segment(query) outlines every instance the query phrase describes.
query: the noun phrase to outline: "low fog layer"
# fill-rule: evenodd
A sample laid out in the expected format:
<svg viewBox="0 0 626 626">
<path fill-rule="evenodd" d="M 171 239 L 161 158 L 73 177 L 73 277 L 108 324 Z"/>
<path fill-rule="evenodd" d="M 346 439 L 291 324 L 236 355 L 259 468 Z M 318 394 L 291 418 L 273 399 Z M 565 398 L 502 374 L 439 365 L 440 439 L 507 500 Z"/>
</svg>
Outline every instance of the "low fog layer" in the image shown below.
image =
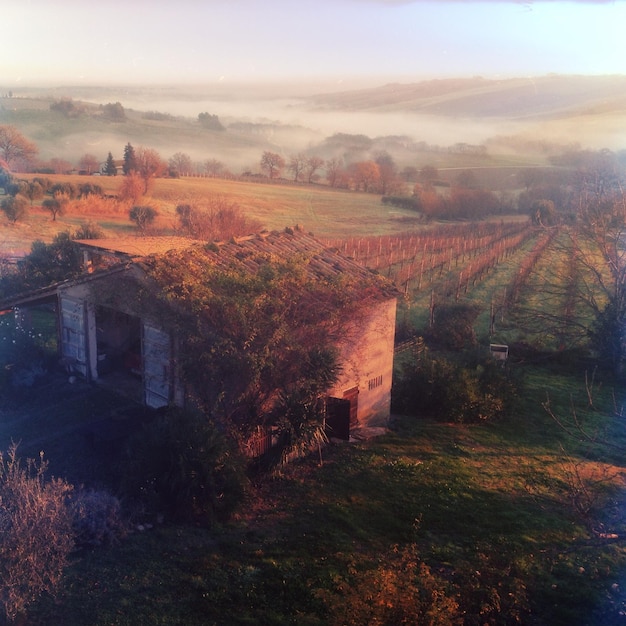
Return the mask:
<svg viewBox="0 0 626 626">
<path fill-rule="evenodd" d="M 152 90 L 145 92 L 125 90 L 118 98 L 125 106 L 141 110 L 158 107 L 174 115 L 196 117 L 200 111 L 208 111 L 226 119 L 234 118 L 254 122 L 272 120 L 286 125 L 307 127 L 325 137 L 340 132 L 373 136 L 406 135 L 415 140 L 443 146 L 459 142 L 482 143 L 495 136 L 517 134 L 562 144 L 576 142 L 585 147 L 619 149 L 626 147 L 623 129 L 626 118 L 626 76 L 548 76 L 500 80 L 480 78 L 432 80 L 405 84 L 381 84 L 364 88 L 328 89 L 322 94 L 320 85 L 293 85 L 242 85 L 237 88 L 222 86 Z"/>
<path fill-rule="evenodd" d="M 480 78 L 455 81 L 430 81 L 413 85 L 390 85 L 318 95 L 319 85 L 299 85 L 264 85 L 172 87 L 87 87 L 25 90 L 0 99 L 0 123 L 10 123 L 10 110 L 23 98 L 71 98 L 99 105 L 119 101 L 131 116 L 141 119 L 141 112 L 154 111 L 180 118 L 183 128 L 168 132 L 164 125 L 146 126 L 138 136 L 136 129 L 122 123 L 94 129 L 70 126 L 60 140 L 54 140 L 33 120 L 21 129 L 39 144 L 42 159 L 60 157 L 74 162 L 84 153 L 97 154 L 103 161 L 109 151 L 119 159 L 126 142 L 155 148 L 166 160 L 178 151 L 188 154 L 195 161 L 218 159 L 234 172 L 259 170 L 260 154 L 269 148 L 287 157 L 300 152 L 328 148 L 324 141 L 336 133 L 364 135 L 370 138 L 398 136 L 442 148 L 462 143 L 474 145 L 487 144 L 489 153 L 525 150 L 524 146 L 542 143 L 595 149 L 606 148 L 617 150 L 626 149 L 626 78 L 546 77 L 537 80 L 489 81 Z M 194 128 L 198 115 L 204 112 L 217 115 L 227 131 L 203 140 Z M 424 165 L 412 162 L 410 153 L 396 155 L 401 165 Z M 493 140 L 502 137 L 514 137 L 514 142 Z M 3 96 L 9 91 L 0 88 Z"/>
</svg>

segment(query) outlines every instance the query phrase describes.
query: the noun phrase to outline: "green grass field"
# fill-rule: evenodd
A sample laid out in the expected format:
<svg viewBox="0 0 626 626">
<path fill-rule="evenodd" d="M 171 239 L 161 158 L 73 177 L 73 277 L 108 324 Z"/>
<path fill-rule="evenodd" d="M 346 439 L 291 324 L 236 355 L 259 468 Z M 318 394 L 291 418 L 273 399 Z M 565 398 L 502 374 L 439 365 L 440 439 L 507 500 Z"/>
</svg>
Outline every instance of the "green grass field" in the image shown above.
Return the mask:
<svg viewBox="0 0 626 626">
<path fill-rule="evenodd" d="M 623 457 L 601 440 L 624 449 L 626 438 L 620 420 L 612 418 L 613 391 L 608 385 L 595 395 L 596 410 L 588 410 L 582 375 L 562 375 L 551 369 L 522 368 L 525 379 L 524 393 L 511 417 L 501 422 L 476 426 L 449 425 L 397 416 L 388 435 L 360 443 L 332 445 L 323 451 L 321 466 L 316 457 L 286 467 L 278 477 L 252 489 L 241 513 L 230 523 L 208 529 L 154 522 L 154 528 L 132 534 L 115 546 L 84 549 L 76 553 L 59 597 L 42 599 L 31 608 L 29 623 L 75 626 L 154 624 L 372 624 L 381 614 L 376 599 L 395 602 L 418 582 L 414 560 L 429 567 L 429 582 L 464 609 L 464 624 L 610 624 L 606 598 L 613 598 L 626 555 L 622 542 L 607 538 L 626 533 L 625 520 L 617 515 L 617 492 L 623 488 Z M 116 455 L 100 455 L 80 447 L 78 414 L 93 420 L 120 407 L 102 390 L 57 383 L 46 399 L 30 394 L 21 407 L 40 419 L 20 426 L 11 410 L 3 412 L 0 437 L 5 447 L 11 438 L 22 438 L 24 456 L 45 449 L 52 474 L 81 467 L 92 478 L 96 459 L 111 465 Z M 581 425 L 598 436 L 597 442 L 582 442 L 575 432 L 570 436 L 541 408 L 548 392 L 555 412 L 568 425 L 571 405 L 576 408 Z M 346 595 L 349 588 L 357 591 L 361 600 Z M 579 498 L 582 489 L 590 495 L 587 503 Z M 449 624 L 443 611 L 437 623 Z M 63 400 L 49 404 L 58 394 Z"/>
</svg>

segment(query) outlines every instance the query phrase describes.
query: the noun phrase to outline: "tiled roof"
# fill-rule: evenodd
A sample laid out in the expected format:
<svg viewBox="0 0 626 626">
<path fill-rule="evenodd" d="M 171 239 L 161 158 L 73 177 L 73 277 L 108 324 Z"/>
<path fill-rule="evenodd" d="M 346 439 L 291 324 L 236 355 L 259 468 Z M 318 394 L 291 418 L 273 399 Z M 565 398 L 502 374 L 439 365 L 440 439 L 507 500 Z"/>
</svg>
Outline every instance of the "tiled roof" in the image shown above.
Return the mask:
<svg viewBox="0 0 626 626">
<path fill-rule="evenodd" d="M 110 239 L 80 240 L 79 243 L 95 250 L 128 257 L 125 261 L 108 268 L 55 284 L 42 289 L 20 294 L 0 302 L 0 310 L 49 298 L 61 287 L 87 282 L 93 282 L 134 265 L 150 274 L 150 258 L 171 254 L 177 256 L 190 267 L 195 264 L 199 273 L 205 264 L 226 268 L 235 267 L 244 268 L 255 274 L 267 260 L 286 260 L 290 258 L 302 257 L 307 260 L 306 270 L 312 279 L 328 278 L 334 276 L 346 275 L 357 280 L 365 293 L 366 289 L 376 299 L 396 298 L 399 294 L 393 284 L 333 248 L 328 248 L 312 236 L 297 229 L 287 229 L 282 232 L 263 233 L 208 245 L 197 241 L 181 237 L 151 237 Z"/>
<path fill-rule="evenodd" d="M 382 296 L 396 297 L 398 295 L 394 286 L 383 278 L 352 259 L 344 256 L 336 249 L 326 247 L 311 235 L 297 229 L 287 229 L 281 232 L 263 233 L 208 245 L 203 244 L 189 251 L 194 263 L 203 262 L 223 268 L 242 267 L 254 274 L 267 260 L 286 260 L 290 258 L 304 257 L 307 261 L 306 270 L 312 278 L 326 278 L 343 275 L 362 280 L 363 288 L 375 286 Z M 184 258 L 187 253 L 183 250 L 178 252 Z"/>
<path fill-rule="evenodd" d="M 136 237 L 77 240 L 79 245 L 99 251 L 124 255 L 133 258 L 146 257 L 144 256 L 163 254 L 172 250 L 178 250 L 190 247 L 197 244 L 196 240 L 183 237 L 170 236 L 172 237 Z"/>
</svg>

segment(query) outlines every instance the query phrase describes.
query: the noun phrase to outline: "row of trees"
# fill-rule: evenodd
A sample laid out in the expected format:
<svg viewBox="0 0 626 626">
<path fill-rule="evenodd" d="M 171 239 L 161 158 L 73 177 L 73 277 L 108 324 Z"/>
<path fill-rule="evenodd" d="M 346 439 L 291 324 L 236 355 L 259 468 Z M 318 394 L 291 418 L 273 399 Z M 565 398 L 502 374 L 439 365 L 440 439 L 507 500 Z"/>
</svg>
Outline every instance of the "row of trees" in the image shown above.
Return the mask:
<svg viewBox="0 0 626 626">
<path fill-rule="evenodd" d="M 303 181 L 309 183 L 316 182 L 320 177 L 320 173 L 324 167 L 327 181 L 331 187 L 344 188 L 349 188 L 360 191 L 386 194 L 402 184 L 395 162 L 388 152 L 379 152 L 373 160 L 356 162 L 345 165 L 341 158 L 332 158 L 326 161 L 319 156 L 300 153 L 291 156 L 286 159 L 276 152 L 264 151 L 260 162 L 261 170 L 265 172 L 270 179 L 275 179 L 282 176 L 283 170 L 288 169 L 294 182 Z"/>
<path fill-rule="evenodd" d="M 533 215 L 545 225 L 554 222 L 555 216 L 576 212 L 581 206 L 581 184 L 588 186 L 592 183 L 584 178 L 594 169 L 607 170 L 624 161 L 624 154 L 616 153 L 572 152 L 553 159 L 555 166 L 567 169 L 555 170 L 528 168 L 519 172 L 518 181 L 523 190 L 515 201 L 481 188 L 471 170 L 460 171 L 451 185 L 442 185 L 437 168 L 431 166 L 398 168 L 392 156 L 386 150 L 378 150 L 370 160 L 347 162 L 337 156 L 326 160 L 316 155 L 301 153 L 285 157 L 276 152 L 264 151 L 260 160 L 260 168 L 271 180 L 281 178 L 286 170 L 293 181 L 312 183 L 320 180 L 323 174 L 331 187 L 375 193 L 391 197 L 398 193 L 403 204 L 407 202 L 404 191 L 408 182 L 415 182 L 411 206 L 428 217 L 452 219 L 481 217 L 488 214 L 516 211 Z M 150 180 L 159 176 L 188 176 L 192 175 L 223 176 L 231 175 L 223 162 L 211 158 L 201 163 L 195 163 L 187 153 L 177 152 L 166 162 L 155 149 L 141 147 L 136 149 L 129 143 L 125 146 L 122 162 L 115 160 L 109 151 L 103 166 L 98 156 L 85 153 L 78 162 L 79 172 L 86 174 L 101 173 L 112 176 L 117 174 L 121 164 L 123 174 L 137 173 L 143 182 L 144 194 L 148 189 Z M 6 168 L 15 171 L 33 168 L 38 148 L 11 126 L 0 126 L 0 156 Z M 62 159 L 50 159 L 49 169 L 56 174 L 74 169 L 72 165 Z M 202 124 L 215 125 L 220 121 L 207 113 L 201 115 Z M 605 184 L 604 179 L 597 179 L 594 184 L 598 186 Z M 70 106 L 62 102 L 55 105 L 61 108 Z"/>
</svg>

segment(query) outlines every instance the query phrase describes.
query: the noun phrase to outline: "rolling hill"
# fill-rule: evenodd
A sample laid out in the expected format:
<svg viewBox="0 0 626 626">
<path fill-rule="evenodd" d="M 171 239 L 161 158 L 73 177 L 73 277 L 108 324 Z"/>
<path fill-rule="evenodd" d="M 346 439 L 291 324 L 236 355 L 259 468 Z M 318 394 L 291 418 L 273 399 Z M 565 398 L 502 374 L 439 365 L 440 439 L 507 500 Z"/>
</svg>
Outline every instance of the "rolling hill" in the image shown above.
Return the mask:
<svg viewBox="0 0 626 626">
<path fill-rule="evenodd" d="M 626 76 L 571 76 L 549 75 L 541 77 L 530 77 L 496 80 L 479 77 L 463 79 L 443 79 L 404 84 L 394 83 L 374 88 L 312 96 L 310 102 L 315 106 L 328 110 L 344 110 L 376 112 L 417 112 L 448 116 L 477 117 L 498 117 L 510 119 L 524 119 L 554 117 L 595 110 L 599 112 L 626 112 Z"/>
<path fill-rule="evenodd" d="M 127 142 L 157 149 L 166 160 L 179 151 L 199 162 L 214 158 L 224 163 L 233 173 L 260 172 L 259 161 L 264 150 L 278 152 L 286 159 L 300 152 L 327 158 L 338 157 L 347 162 L 369 159 L 384 149 L 392 155 L 400 167 L 433 164 L 440 168 L 509 165 L 543 165 L 547 156 L 571 147 L 620 150 L 626 148 L 626 76 L 551 76 L 496 79 L 476 77 L 390 84 L 364 89 L 313 94 L 301 86 L 239 86 L 226 91 L 219 85 L 170 86 L 29 88 L 11 94 L 0 85 L 0 124 L 12 124 L 39 146 L 41 159 L 62 158 L 76 164 L 82 155 L 90 152 L 104 161 L 109 151 L 119 159 Z M 85 107 L 85 114 L 70 118 L 49 107 L 63 98 L 72 98 Z M 447 148 L 463 144 L 487 146 L 489 158 L 476 161 Z M 103 104 L 121 101 L 127 115 L 123 121 L 109 121 L 101 115 Z M 197 117 L 202 111 L 217 115 L 227 130 L 221 132 L 201 127 Z M 371 139 L 369 149 L 355 150 L 349 143 L 332 141 L 336 136 L 352 136 Z M 160 111 L 163 116 L 149 116 Z"/>
</svg>

